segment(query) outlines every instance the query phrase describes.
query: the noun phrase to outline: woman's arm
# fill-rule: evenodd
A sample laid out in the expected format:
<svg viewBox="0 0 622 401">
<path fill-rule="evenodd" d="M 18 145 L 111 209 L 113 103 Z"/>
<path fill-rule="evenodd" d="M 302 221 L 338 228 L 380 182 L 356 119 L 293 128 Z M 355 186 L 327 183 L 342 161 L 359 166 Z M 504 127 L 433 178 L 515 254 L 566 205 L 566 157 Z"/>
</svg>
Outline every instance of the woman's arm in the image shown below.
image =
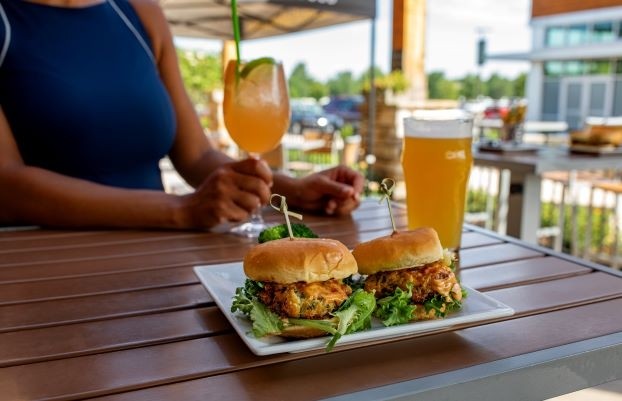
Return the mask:
<svg viewBox="0 0 622 401">
<path fill-rule="evenodd" d="M 157 191 L 117 189 L 69 177 L 39 168 L 28 166 L 24 164 L 3 112 L 0 110 L 0 223 L 9 224 L 34 224 L 71 227 L 100 226 L 133 227 L 179 227 L 182 223 L 181 203 L 179 198 Z"/>
<path fill-rule="evenodd" d="M 194 228 L 208 228 L 227 221 L 243 221 L 260 202 L 265 202 L 269 196 L 269 189 L 259 184 L 269 178 L 270 174 L 266 166 L 254 160 L 226 164 L 215 170 L 194 193 L 180 197 L 153 190 L 134 190 L 111 187 L 67 176 L 24 164 L 4 114 L 0 108 L 0 224 L 31 224 L 60 227 L 104 227 L 169 228 L 185 229 Z M 251 178 L 256 172 L 264 176 L 260 179 Z"/>
<path fill-rule="evenodd" d="M 232 159 L 216 149 L 203 131 L 192 103 L 185 89 L 180 70 L 176 51 L 168 23 L 159 5 L 154 0 L 130 0 L 140 18 L 150 38 L 161 78 L 171 98 L 177 119 L 177 128 L 175 140 L 169 156 L 179 174 L 193 187 L 198 187 L 208 175 L 218 167 L 226 163 L 232 162 Z"/>
</svg>

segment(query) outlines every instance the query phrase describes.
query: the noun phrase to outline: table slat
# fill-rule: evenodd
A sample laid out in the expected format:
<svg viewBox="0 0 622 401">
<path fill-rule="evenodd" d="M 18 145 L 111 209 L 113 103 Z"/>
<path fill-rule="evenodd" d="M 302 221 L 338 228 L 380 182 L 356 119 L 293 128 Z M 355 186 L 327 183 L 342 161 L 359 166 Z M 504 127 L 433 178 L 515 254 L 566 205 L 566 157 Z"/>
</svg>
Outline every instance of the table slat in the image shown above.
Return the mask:
<svg viewBox="0 0 622 401">
<path fill-rule="evenodd" d="M 530 283 L 539 281 L 557 279 L 577 275 L 587 274 L 593 270 L 584 266 L 561 259 L 547 256 L 496 264 L 465 269 L 460 272 L 461 280 L 471 287 L 481 290 L 488 290 L 497 288 Z"/>
<path fill-rule="evenodd" d="M 0 395 L 2 400 L 93 396 L 209 376 L 204 379 L 176 385 L 179 392 L 172 398 L 185 400 L 210 398 L 221 399 L 287 399 L 295 388 L 297 399 L 315 399 L 341 393 L 356 391 L 496 360 L 612 333 L 622 330 L 622 320 L 609 318 L 622 306 L 622 298 L 580 307 L 470 328 L 459 331 L 389 342 L 368 348 L 321 354 L 300 359 L 300 355 L 288 354 L 258 359 L 238 347 L 242 346 L 234 334 L 57 361 L 43 362 L 0 369 L 0 387 L 9 390 Z M 108 399 L 157 400 L 163 396 L 159 391 L 169 391 L 165 386 L 144 392 L 123 394 Z M 225 375 L 229 369 L 243 370 Z M 90 375 L 78 374 L 81 372 L 94 372 Z M 252 366 L 268 365 L 253 370 Z"/>
<path fill-rule="evenodd" d="M 195 323 L 195 312 L 188 310 L 179 311 L 180 319 L 173 334 L 167 334 L 173 318 L 170 313 L 157 313 L 139 317 L 91 321 L 107 314 L 111 316 L 111 310 L 94 307 L 88 315 L 76 307 L 83 301 L 78 300 L 74 306 L 77 313 L 62 317 L 69 321 L 86 321 L 86 323 L 59 326 L 4 333 L 0 333 L 0 366 L 19 360 L 28 360 L 38 353 L 45 359 L 62 356 L 62 352 L 69 354 L 81 354 L 104 351 L 115 348 L 118 340 L 124 346 L 141 346 L 146 344 L 164 341 L 173 341 L 179 338 L 190 338 L 197 335 L 212 335 L 215 331 L 208 329 L 204 331 L 204 326 L 223 328 L 224 316 L 210 309 L 209 319 L 201 324 Z M 572 279 L 549 281 L 542 284 L 503 289 L 489 293 L 514 308 L 518 315 L 554 308 L 566 307 L 570 304 L 579 304 L 622 294 L 619 280 L 609 280 L 605 273 L 596 273 Z M 135 313 L 135 306 L 129 303 L 127 310 L 115 310 L 116 314 L 121 316 Z M 56 339 L 53 344 L 40 343 L 41 338 L 47 334 Z M 75 341 L 76 336 L 89 338 L 89 342 Z M 38 325 L 50 324 L 56 320 L 44 321 L 38 320 Z M 118 336 L 111 336 L 115 331 L 123 334 L 121 341 Z M 153 327 L 148 333 L 139 330 L 144 327 Z M 52 305 L 52 310 L 59 310 L 62 305 Z M 142 336 L 137 338 L 133 334 L 138 330 Z M 65 304 L 66 308 L 73 309 L 73 306 Z M 177 306 L 168 304 L 168 308 Z M 187 305 L 177 305 L 182 308 Z"/>
<path fill-rule="evenodd" d="M 99 401 L 164 401 L 174 399 L 182 399 L 188 401 L 200 401 L 206 399 L 229 399 L 242 400 L 269 399 L 289 399 L 292 389 L 296 389 L 296 400 L 314 400 L 419 378 L 479 364 L 484 359 L 493 361 L 556 346 L 618 332 L 622 329 L 621 322 L 601 324 L 607 317 L 607 313 L 615 313 L 616 308 L 622 307 L 622 299 L 587 306 L 579 309 L 580 323 L 571 309 L 490 325 L 466 329 L 455 333 L 449 333 L 375 347 L 367 352 L 355 351 L 345 351 L 338 359 L 327 355 L 308 360 L 288 361 L 270 366 L 166 385 L 93 399 Z M 559 330 L 550 334 L 547 329 L 551 325 L 559 326 Z"/>
<path fill-rule="evenodd" d="M 507 243 L 504 243 L 461 250 L 459 253 L 460 265 L 460 269 L 466 269 L 478 266 L 488 265 L 543 256 L 544 254 L 527 247 L 520 246 L 515 244 Z"/>
<path fill-rule="evenodd" d="M 109 294 L 86 297 L 21 304 L 0 307 L 0 333 L 10 331 L 51 326 L 88 321 L 184 309 L 205 306 L 213 301 L 204 288 L 199 284 L 114 294 Z"/>
<path fill-rule="evenodd" d="M 224 316 L 216 306 L 210 307 L 121 318 L 4 333 L 0 333 L 0 367 L 104 352 L 121 349 L 196 338 L 231 332 L 232 328 Z"/>
</svg>

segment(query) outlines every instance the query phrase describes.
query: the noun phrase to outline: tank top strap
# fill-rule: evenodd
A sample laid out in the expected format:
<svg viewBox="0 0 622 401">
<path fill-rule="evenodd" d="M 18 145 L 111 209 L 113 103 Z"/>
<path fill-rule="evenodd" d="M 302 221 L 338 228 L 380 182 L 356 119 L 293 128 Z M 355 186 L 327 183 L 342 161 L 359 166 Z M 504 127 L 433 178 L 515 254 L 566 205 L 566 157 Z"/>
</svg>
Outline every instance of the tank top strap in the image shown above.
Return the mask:
<svg viewBox="0 0 622 401">
<path fill-rule="evenodd" d="M 0 69 L 2 66 L 5 58 L 11 41 L 11 29 L 9 21 L 6 13 L 2 5 L 2 3 L 0 0 L 0 19 L 4 36 L 4 40 L 0 44 Z"/>
<path fill-rule="evenodd" d="M 136 38 L 140 44 L 154 64 L 157 64 L 153 53 L 151 49 L 134 25 L 129 19 L 123 11 L 117 4 L 115 0 L 107 0 L 107 1 L 120 18 Z"/>
</svg>

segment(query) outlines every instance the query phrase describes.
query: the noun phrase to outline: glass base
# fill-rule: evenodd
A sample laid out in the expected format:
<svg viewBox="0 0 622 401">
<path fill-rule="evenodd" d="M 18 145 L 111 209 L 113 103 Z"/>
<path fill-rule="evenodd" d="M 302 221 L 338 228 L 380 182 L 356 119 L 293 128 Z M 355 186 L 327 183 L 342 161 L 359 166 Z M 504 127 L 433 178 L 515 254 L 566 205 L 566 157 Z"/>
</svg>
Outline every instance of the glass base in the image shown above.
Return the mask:
<svg viewBox="0 0 622 401">
<path fill-rule="evenodd" d="M 231 233 L 238 236 L 255 239 L 259 237 L 260 233 L 271 226 L 267 224 L 262 221 L 258 222 L 249 221 L 238 226 L 234 227 L 230 230 L 230 234 Z"/>
</svg>

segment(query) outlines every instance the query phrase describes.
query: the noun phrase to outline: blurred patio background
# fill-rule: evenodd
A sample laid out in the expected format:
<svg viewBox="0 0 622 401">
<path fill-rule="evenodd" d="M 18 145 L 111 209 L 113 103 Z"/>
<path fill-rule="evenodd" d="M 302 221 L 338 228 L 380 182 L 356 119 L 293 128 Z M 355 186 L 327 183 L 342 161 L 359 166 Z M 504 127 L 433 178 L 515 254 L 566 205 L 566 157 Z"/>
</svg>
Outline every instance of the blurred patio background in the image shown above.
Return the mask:
<svg viewBox="0 0 622 401">
<path fill-rule="evenodd" d="M 255 37 L 280 35 L 311 28 L 344 24 L 368 24 L 370 36 L 360 37 L 349 46 L 370 48 L 370 59 L 352 59 L 351 70 L 343 70 L 324 80 L 313 77 L 312 65 L 300 62 L 290 68 L 288 79 L 292 108 L 291 126 L 279 148 L 265 156 L 275 170 L 299 176 L 340 163 L 361 170 L 368 179 L 368 192 L 373 194 L 377 180 L 386 176 L 402 179 L 400 161 L 403 119 L 418 109 L 462 107 L 475 115 L 474 143 L 492 143 L 509 137 L 522 145 L 568 148 L 572 135 L 586 135 L 596 127 L 622 134 L 622 88 L 622 0 L 587 0 L 583 2 L 558 0 L 525 0 L 512 5 L 514 24 L 524 24 L 524 47 L 500 52 L 498 32 L 486 26 L 498 17 L 487 1 L 448 1 L 441 5 L 423 0 L 384 0 L 354 2 L 267 1 L 272 8 L 252 8 L 252 1 L 241 15 L 248 19 L 248 37 L 243 43 L 243 58 Z M 618 267 L 620 243 L 622 181 L 617 168 L 603 170 L 544 173 L 542 180 L 539 244 Z M 222 66 L 232 55 L 227 4 L 206 0 L 161 0 L 174 34 L 220 41 L 218 51 L 190 50 L 187 42 L 177 50 L 184 79 L 208 136 L 233 157 L 241 157 L 227 133 L 222 120 Z M 474 165 L 467 202 L 467 221 L 504 233 L 504 176 L 512 172 Z M 464 54 L 464 42 L 456 39 L 456 48 L 431 47 L 442 17 L 451 10 L 474 20 L 468 43 L 469 58 L 455 58 L 455 64 L 465 63 L 471 67 L 462 77 L 446 71 L 426 68 L 426 60 L 441 52 Z M 180 193 L 190 190 L 174 172 L 167 160 L 161 161 L 167 190 Z M 377 38 L 388 38 L 390 51 L 380 59 L 375 55 Z M 498 72 L 505 61 L 516 67 L 512 76 Z M 388 26 L 376 20 L 388 11 Z M 330 55 L 313 63 L 331 64 Z M 395 194 L 397 201 L 404 196 L 403 185 Z M 268 25 L 251 27 L 254 20 Z M 340 49 L 326 49 L 327 55 Z"/>
</svg>

